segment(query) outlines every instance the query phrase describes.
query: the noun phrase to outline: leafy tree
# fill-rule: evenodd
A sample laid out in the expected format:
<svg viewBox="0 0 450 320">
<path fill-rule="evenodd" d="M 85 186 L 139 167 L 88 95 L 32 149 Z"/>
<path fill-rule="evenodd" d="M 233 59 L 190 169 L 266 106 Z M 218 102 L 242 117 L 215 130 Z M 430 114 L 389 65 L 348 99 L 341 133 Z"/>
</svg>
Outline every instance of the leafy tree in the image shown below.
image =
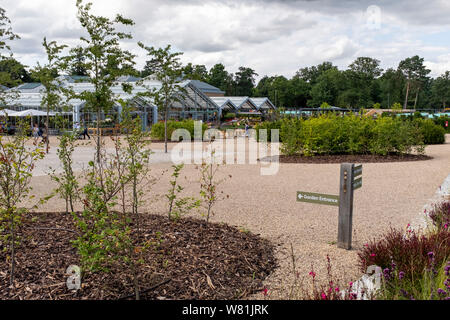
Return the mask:
<svg viewBox="0 0 450 320">
<path fill-rule="evenodd" d="M 0 62 L 6 59 L 10 59 L 12 56 L 9 43 L 16 39 L 20 39 L 20 37 L 12 31 L 10 18 L 9 20 L 4 9 L 0 7 Z M 0 72 L 0 85 L 8 86 L 13 86 L 18 84 L 17 80 L 11 79 L 11 72 Z M 6 101 L 14 97 L 15 93 L 11 91 L 0 90 L 0 106 L 5 105 Z M 18 66 L 16 63 L 15 65 L 16 69 Z"/>
<path fill-rule="evenodd" d="M 338 95 L 343 82 L 343 73 L 335 68 L 331 68 L 319 76 L 315 85 L 312 86 L 311 93 L 311 100 L 307 103 L 314 107 L 319 107 L 324 101 L 332 105 L 336 105 Z"/>
<path fill-rule="evenodd" d="M 49 153 L 49 137 L 48 133 L 49 125 L 49 115 L 50 111 L 61 109 L 65 103 L 61 83 L 55 77 L 59 72 L 61 70 L 65 68 L 64 60 L 60 56 L 61 52 L 67 45 L 57 45 L 56 41 L 47 42 L 45 36 L 42 45 L 44 46 L 47 56 L 48 63 L 42 66 L 38 63 L 36 68 L 33 71 L 33 76 L 44 86 L 45 90 L 40 106 L 44 107 L 47 113 L 46 118 L 45 130 L 46 152 Z M 68 91 L 64 92 L 68 94 Z"/>
<path fill-rule="evenodd" d="M 252 91 L 255 85 L 255 78 L 258 74 L 252 69 L 247 67 L 242 67 L 242 65 L 237 73 L 236 71 L 234 82 L 235 83 L 234 88 L 234 95 L 237 96 L 250 96 L 252 95 Z"/>
<path fill-rule="evenodd" d="M 8 53 L 10 51 L 10 47 L 9 42 L 16 39 L 20 39 L 20 37 L 12 31 L 10 19 L 7 17 L 6 12 L 3 8 L 0 7 L 0 53 L 3 58 L 3 56 L 5 49 Z"/>
<path fill-rule="evenodd" d="M 208 77 L 206 82 L 218 88 L 223 91 L 225 91 L 227 95 L 230 94 L 233 84 L 233 76 L 229 73 L 226 70 L 224 65 L 220 63 L 216 64 L 209 70 Z"/>
<path fill-rule="evenodd" d="M 207 81 L 208 77 L 208 72 L 205 66 L 203 65 L 192 65 L 192 63 L 188 63 L 183 69 L 184 78 L 194 80 Z"/>
<path fill-rule="evenodd" d="M 209 145 L 210 153 L 209 159 L 203 159 L 201 166 L 199 167 L 200 175 L 200 194 L 202 201 L 203 207 L 206 211 L 204 215 L 206 220 L 206 224 L 208 224 L 210 218 L 214 213 L 213 208 L 220 199 L 223 192 L 219 193 L 218 188 L 221 183 L 226 180 L 223 178 L 218 180 L 216 177 L 219 170 L 220 164 L 216 162 L 214 158 L 215 154 L 215 150 L 213 150 L 212 145 Z M 231 178 L 231 175 L 228 176 Z"/>
<path fill-rule="evenodd" d="M 291 79 L 290 79 L 288 88 L 289 92 L 288 97 L 289 105 L 296 108 L 305 107 L 307 106 L 307 102 L 310 96 L 311 85 L 304 80 L 295 76 Z"/>
<path fill-rule="evenodd" d="M 375 81 L 379 84 L 380 92 L 380 102 L 383 108 L 390 108 L 393 102 L 397 101 L 401 101 L 403 96 L 403 89 L 406 83 L 406 79 L 401 71 L 390 68 L 384 72 L 382 76 Z"/>
<path fill-rule="evenodd" d="M 147 47 L 143 43 L 139 42 L 139 46 L 147 51 L 147 55 L 151 57 L 153 62 L 153 74 L 157 80 L 161 81 L 161 87 L 147 92 L 146 95 L 151 97 L 158 108 L 158 111 L 163 115 L 165 135 L 165 153 L 167 153 L 167 142 L 168 138 L 167 133 L 167 122 L 171 105 L 176 101 L 180 100 L 180 94 L 185 90 L 178 84 L 182 75 L 182 66 L 179 57 L 182 53 L 178 52 L 174 53 L 171 52 L 171 46 L 169 45 L 164 48 Z"/>
<path fill-rule="evenodd" d="M 112 20 L 108 18 L 100 16 L 95 16 L 91 12 L 92 3 L 83 4 L 81 0 L 77 0 L 78 18 L 88 37 L 81 37 L 80 39 L 84 45 L 81 46 L 68 57 L 68 63 L 73 65 L 75 63 L 84 68 L 88 74 L 88 82 L 92 83 L 95 90 L 85 90 L 73 96 L 85 102 L 85 110 L 91 110 L 96 113 L 97 131 L 96 151 L 97 155 L 97 161 L 100 161 L 101 153 L 101 143 L 100 124 L 102 112 L 106 113 L 112 109 L 117 103 L 118 98 L 113 93 L 111 88 L 118 83 L 118 78 L 123 75 L 127 75 L 134 74 L 134 70 L 130 67 L 134 64 L 134 55 L 120 47 L 120 41 L 126 39 L 132 39 L 131 34 L 115 30 L 135 24 L 132 20 L 125 18 L 119 14 Z M 130 85 L 123 85 L 123 91 L 130 93 L 132 89 Z M 78 58 L 81 53 L 86 58 L 82 63 Z"/>
<path fill-rule="evenodd" d="M 88 76 L 88 73 L 85 64 L 85 58 L 83 48 L 79 46 L 76 47 L 71 49 L 71 53 L 73 56 L 69 70 L 70 75 L 81 76 Z"/>
<path fill-rule="evenodd" d="M 0 83 L 5 86 L 10 88 L 18 85 L 25 82 L 30 82 L 35 81 L 27 70 L 25 66 L 15 59 L 11 57 L 0 60 Z"/>
<path fill-rule="evenodd" d="M 36 162 L 44 157 L 44 153 L 40 146 L 33 148 L 29 148 L 26 144 L 27 139 L 26 132 L 27 123 L 23 122 L 19 124 L 18 130 L 14 136 L 10 139 L 0 136 L 0 232 L 0 241 L 4 246 L 5 250 L 9 250 L 10 272 L 10 285 L 14 287 L 15 261 L 16 249 L 18 242 L 17 230 L 23 221 L 23 217 L 28 210 L 22 205 L 28 197 L 32 189 L 30 185 L 33 170 Z"/>
<path fill-rule="evenodd" d="M 444 109 L 447 105 L 450 100 L 450 71 L 446 71 L 446 72 L 437 78 L 434 82 L 432 86 L 432 92 L 434 101 L 441 104 Z"/>
<path fill-rule="evenodd" d="M 174 170 L 171 176 L 173 180 L 170 181 L 170 188 L 165 196 L 168 201 L 168 216 L 169 220 L 177 222 L 181 217 L 183 215 L 187 213 L 191 210 L 200 206 L 200 201 L 192 197 L 184 197 L 180 198 L 179 195 L 184 189 L 178 182 L 179 177 L 184 166 L 183 162 L 182 164 L 176 165 L 172 165 L 173 170 Z"/>
<path fill-rule="evenodd" d="M 298 71 L 297 70 L 296 76 L 312 85 L 316 84 L 318 78 L 325 72 L 332 69 L 338 70 L 336 66 L 333 66 L 331 62 L 324 62 L 316 66 L 314 66 L 302 68 Z"/>
<path fill-rule="evenodd" d="M 369 57 L 358 57 L 354 62 L 350 64 L 348 70 L 345 71 L 346 82 L 345 85 L 347 89 L 346 98 L 346 102 L 354 108 L 357 107 L 366 107 L 373 104 L 372 96 L 376 96 L 376 91 L 375 80 L 382 73 L 382 69 L 379 67 L 380 61 Z M 358 99 L 354 101 L 356 97 Z"/>
<path fill-rule="evenodd" d="M 369 57 L 359 57 L 349 65 L 349 69 L 359 75 L 363 80 L 370 81 L 380 76 L 383 70 L 380 67 L 380 61 Z"/>
<path fill-rule="evenodd" d="M 58 175 L 53 168 L 50 174 L 51 179 L 56 182 L 57 186 L 55 192 L 60 195 L 60 197 L 64 199 L 66 204 L 66 213 L 69 213 L 69 207 L 71 212 L 74 212 L 74 201 L 78 198 L 79 184 L 73 169 L 73 155 L 77 138 L 77 134 L 75 133 L 64 132 L 58 137 L 59 143 L 57 153 L 59 159 L 62 166 L 62 173 Z"/>
<path fill-rule="evenodd" d="M 417 55 L 403 60 L 399 64 L 398 69 L 405 77 L 407 82 L 406 85 L 406 90 L 404 103 L 403 108 L 406 109 L 408 104 L 408 99 L 412 85 L 416 92 L 414 105 L 414 109 L 416 107 L 418 96 L 419 91 L 422 85 L 426 80 L 427 76 L 431 71 L 425 67 L 423 63 L 425 60 Z"/>
</svg>

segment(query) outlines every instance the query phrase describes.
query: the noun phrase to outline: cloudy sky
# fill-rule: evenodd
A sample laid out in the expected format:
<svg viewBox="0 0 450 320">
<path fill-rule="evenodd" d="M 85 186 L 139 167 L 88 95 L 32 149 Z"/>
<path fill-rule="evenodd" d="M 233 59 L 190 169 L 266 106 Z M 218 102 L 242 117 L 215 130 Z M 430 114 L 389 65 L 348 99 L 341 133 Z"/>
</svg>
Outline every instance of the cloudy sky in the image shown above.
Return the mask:
<svg viewBox="0 0 450 320">
<path fill-rule="evenodd" d="M 130 30 L 134 37 L 133 41 L 124 43 L 125 47 L 138 55 L 136 67 L 141 68 L 146 60 L 145 54 L 135 43 L 141 41 L 150 46 L 164 46 L 171 43 L 175 50 L 184 52 L 182 59 L 184 63 L 205 64 L 208 69 L 216 63 L 223 63 L 230 72 L 235 72 L 239 66 L 252 67 L 260 76 L 267 75 L 284 75 L 290 77 L 300 68 L 330 61 L 344 69 L 358 56 L 369 56 L 381 60 L 382 68 L 397 67 L 400 60 L 417 54 L 424 58 L 434 77 L 450 69 L 450 0 L 359 0 L 201 0 L 94 0 L 93 10 L 97 14 L 112 17 L 117 13 L 134 20 L 135 24 Z M 22 37 L 12 45 L 15 55 L 24 64 L 32 66 L 38 61 L 43 61 L 42 37 L 75 46 L 83 32 L 76 17 L 75 0 L 2 0 L 1 6 L 12 21 L 13 30 Z"/>
</svg>

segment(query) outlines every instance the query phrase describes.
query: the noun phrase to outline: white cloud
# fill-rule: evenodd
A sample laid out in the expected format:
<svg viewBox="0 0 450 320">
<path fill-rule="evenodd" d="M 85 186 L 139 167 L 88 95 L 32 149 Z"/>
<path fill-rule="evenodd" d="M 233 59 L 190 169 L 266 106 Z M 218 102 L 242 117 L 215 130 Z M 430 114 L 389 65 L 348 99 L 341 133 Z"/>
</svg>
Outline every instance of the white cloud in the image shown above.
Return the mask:
<svg viewBox="0 0 450 320">
<path fill-rule="evenodd" d="M 440 74 L 444 68 L 450 69 L 448 55 L 450 44 L 446 39 L 450 34 L 450 3 L 445 0 L 428 0 L 425 6 L 420 0 L 387 1 L 321 0 L 281 0 L 277 1 L 259 0 L 238 1 L 234 0 L 214 1 L 184 0 L 119 0 L 115 1 L 95 0 L 93 6 L 94 13 L 112 17 L 118 12 L 134 20 L 136 24 L 131 30 L 134 36 L 133 42 L 128 41 L 123 45 L 137 55 L 137 67 L 141 69 L 146 60 L 145 53 L 137 47 L 136 42 L 141 41 L 150 46 L 164 46 L 170 43 L 175 50 L 184 52 L 181 61 L 207 65 L 208 69 L 216 63 L 224 63 L 230 72 L 235 72 L 239 66 L 253 67 L 260 76 L 279 74 L 291 76 L 300 68 L 328 60 L 344 69 L 358 56 L 370 56 L 381 60 L 383 68 L 396 67 L 401 59 L 417 54 L 424 57 L 434 74 Z M 24 63 L 31 66 L 43 59 L 42 37 L 75 46 L 82 31 L 76 17 L 75 0 L 3 0 L 2 4 L 13 23 L 13 29 L 23 37 L 12 45 L 17 57 Z M 374 4 L 380 7 L 380 28 L 368 28 L 367 8 Z M 443 37 L 430 42 L 423 39 L 439 31 Z"/>
</svg>

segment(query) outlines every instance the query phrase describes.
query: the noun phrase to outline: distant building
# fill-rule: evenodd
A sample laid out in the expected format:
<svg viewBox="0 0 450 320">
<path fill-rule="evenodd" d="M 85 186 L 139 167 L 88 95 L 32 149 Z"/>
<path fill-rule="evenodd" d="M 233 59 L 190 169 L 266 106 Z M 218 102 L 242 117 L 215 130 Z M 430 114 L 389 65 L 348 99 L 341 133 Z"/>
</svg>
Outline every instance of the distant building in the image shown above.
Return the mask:
<svg viewBox="0 0 450 320">
<path fill-rule="evenodd" d="M 220 89 L 202 81 L 198 80 L 190 80 L 190 83 L 194 86 L 204 94 L 209 97 L 217 97 L 224 96 L 225 92 L 220 90 Z"/>
<path fill-rule="evenodd" d="M 225 97 L 224 92 L 217 88 L 201 81 L 195 80 L 184 80 L 178 83 L 183 89 L 179 94 L 179 101 L 173 103 L 170 108 L 169 119 L 190 119 L 208 121 L 215 121 L 222 115 L 222 111 L 240 112 L 245 113 L 249 112 L 262 113 L 275 108 L 268 98 L 230 97 Z M 161 86 L 161 82 L 151 76 L 144 78 L 125 76 L 119 78 L 117 85 L 111 88 L 112 92 L 120 99 L 127 101 L 133 106 L 133 112 L 141 117 L 144 127 L 150 126 L 161 118 L 158 108 L 150 97 L 137 96 L 142 93 L 152 90 L 158 90 Z M 20 94 L 14 100 L 8 101 L 5 107 L 17 111 L 32 109 L 42 110 L 42 101 L 45 88 L 41 83 L 25 83 L 14 88 Z M 66 115 L 74 122 L 94 123 L 98 115 L 86 106 L 84 101 L 77 99 L 72 99 L 68 102 L 69 108 L 65 110 L 52 110 Z M 62 75 L 58 79 L 62 86 L 70 88 L 76 93 L 95 90 L 93 84 L 87 81 L 88 77 Z M 102 114 L 102 120 L 108 119 L 117 120 L 123 107 L 117 102 L 110 114 Z M 122 86 L 124 82 L 131 84 L 133 88 L 131 94 L 124 92 Z"/>
</svg>

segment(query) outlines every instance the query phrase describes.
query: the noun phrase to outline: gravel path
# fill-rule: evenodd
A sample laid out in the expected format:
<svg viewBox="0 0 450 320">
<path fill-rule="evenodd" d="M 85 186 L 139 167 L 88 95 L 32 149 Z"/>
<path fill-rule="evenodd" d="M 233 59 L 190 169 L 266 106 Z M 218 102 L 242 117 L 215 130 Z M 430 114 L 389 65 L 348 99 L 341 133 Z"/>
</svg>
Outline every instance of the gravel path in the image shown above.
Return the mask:
<svg viewBox="0 0 450 320">
<path fill-rule="evenodd" d="M 346 282 L 358 279 L 361 275 L 357 267 L 357 251 L 367 240 L 378 237 L 391 227 L 404 228 L 422 213 L 424 204 L 428 203 L 450 172 L 450 135 L 447 135 L 447 144 L 428 146 L 425 153 L 434 158 L 428 161 L 385 163 L 371 163 L 363 165 L 363 187 L 355 192 L 353 250 L 348 251 L 336 248 L 338 208 L 335 207 L 296 202 L 296 191 L 305 191 L 332 194 L 338 194 L 339 172 L 339 164 L 280 164 L 279 173 L 273 176 L 260 176 L 260 165 L 227 165 L 221 167 L 219 177 L 233 176 L 220 185 L 219 189 L 231 197 L 218 203 L 212 221 L 223 222 L 249 230 L 273 241 L 279 245 L 277 255 L 280 266 L 265 282 L 271 298 L 287 298 L 287 290 L 294 276 L 291 269 L 290 244 L 293 246 L 299 278 L 308 280 L 312 264 L 319 280 L 323 280 L 326 275 L 326 256 L 329 255 L 336 275 Z M 153 144 L 152 148 L 161 161 L 156 161 L 152 165 L 152 173 L 159 181 L 148 191 L 154 196 L 152 202 L 147 204 L 146 211 L 164 214 L 167 206 L 163 196 L 168 189 L 171 170 L 171 164 L 163 161 L 165 156 L 160 154 L 164 144 Z M 179 180 L 185 188 L 186 195 L 198 196 L 199 187 L 198 183 L 199 173 L 195 165 L 187 165 L 183 171 L 183 177 Z M 34 191 L 39 195 L 43 195 L 50 190 L 51 183 L 49 177 L 41 175 L 33 178 Z M 39 210 L 64 210 L 64 201 L 53 199 Z M 200 217 L 199 212 L 192 215 Z M 85 154 L 92 152 L 86 149 Z"/>
</svg>

